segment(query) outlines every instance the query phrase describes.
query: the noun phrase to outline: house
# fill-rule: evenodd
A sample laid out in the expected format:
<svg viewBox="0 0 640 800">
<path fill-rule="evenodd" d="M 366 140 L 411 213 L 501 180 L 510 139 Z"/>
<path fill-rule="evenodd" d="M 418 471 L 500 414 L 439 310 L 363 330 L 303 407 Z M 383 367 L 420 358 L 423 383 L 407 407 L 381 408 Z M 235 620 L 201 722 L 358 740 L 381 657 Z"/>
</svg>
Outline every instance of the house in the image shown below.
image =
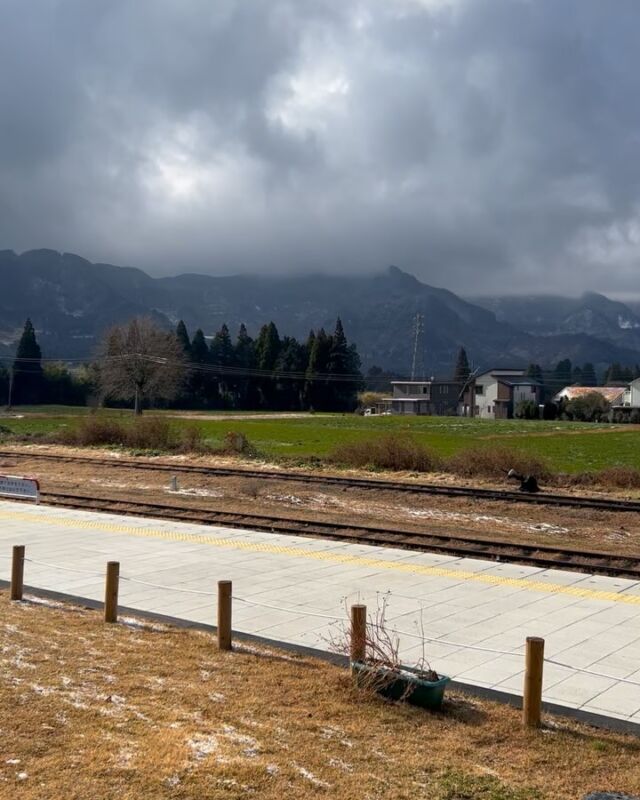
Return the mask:
<svg viewBox="0 0 640 800">
<path fill-rule="evenodd" d="M 385 408 L 395 415 L 456 415 L 463 384 L 455 381 L 439 380 L 432 379 L 427 381 L 391 381 L 392 396 L 383 399 Z"/>
<path fill-rule="evenodd" d="M 629 401 L 628 405 L 634 405 L 631 401 L 631 394 L 634 381 L 627 390 L 624 386 L 568 386 L 564 388 L 552 398 L 554 403 L 568 402 L 577 398 L 596 393 L 602 396 L 612 406 L 627 405 L 626 399 L 627 393 L 629 397 Z M 640 381 L 639 379 L 635 394 L 636 404 L 640 406 Z"/>
<path fill-rule="evenodd" d="M 541 386 L 538 381 L 525 375 L 525 369 L 494 368 L 478 374 L 469 383 L 465 388 L 460 404 L 459 413 L 464 416 L 470 416 L 485 419 L 507 419 L 512 418 L 519 404 L 523 402 L 533 401 L 538 406 L 541 398 Z"/>
<path fill-rule="evenodd" d="M 621 405 L 628 408 L 640 408 L 640 377 L 630 382 L 624 392 Z M 620 403 L 616 403 L 613 405 L 620 405 Z"/>
</svg>

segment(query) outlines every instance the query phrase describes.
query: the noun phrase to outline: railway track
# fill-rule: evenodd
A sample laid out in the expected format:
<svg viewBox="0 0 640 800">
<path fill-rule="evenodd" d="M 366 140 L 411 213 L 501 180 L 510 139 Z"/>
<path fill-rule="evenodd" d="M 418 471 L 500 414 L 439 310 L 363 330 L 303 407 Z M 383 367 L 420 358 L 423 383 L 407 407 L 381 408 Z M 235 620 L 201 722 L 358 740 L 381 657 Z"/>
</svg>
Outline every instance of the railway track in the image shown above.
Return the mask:
<svg viewBox="0 0 640 800">
<path fill-rule="evenodd" d="M 559 507 L 581 508 L 614 512 L 640 512 L 640 501 L 612 500 L 595 497 L 580 497 L 551 493 L 528 494 L 516 491 L 500 490 L 459 486 L 445 486 L 434 484 L 376 479 L 331 476 L 284 471 L 268 471 L 252 469 L 169 463 L 165 462 L 144 462 L 132 459 L 108 459 L 78 456 L 37 453 L 20 453 L 13 451 L 0 451 L 0 457 L 48 460 L 70 463 L 90 464 L 109 467 L 168 472 L 176 474 L 196 474 L 223 477 L 239 477 L 287 481 L 309 484 L 338 486 L 342 488 L 355 488 L 371 490 L 403 492 L 438 496 L 471 498 L 491 501 L 512 502 Z"/>
<path fill-rule="evenodd" d="M 40 497 L 44 503 L 60 507 L 157 518 L 167 518 L 178 521 L 323 538 L 370 545 L 386 546 L 461 557 L 479 558 L 523 564 L 536 567 L 571 570 L 640 580 L 640 560 L 631 557 L 576 549 L 522 544 L 509 541 L 396 529 L 383 527 L 321 522 L 314 520 L 189 507 L 114 498 L 43 492 Z"/>
</svg>

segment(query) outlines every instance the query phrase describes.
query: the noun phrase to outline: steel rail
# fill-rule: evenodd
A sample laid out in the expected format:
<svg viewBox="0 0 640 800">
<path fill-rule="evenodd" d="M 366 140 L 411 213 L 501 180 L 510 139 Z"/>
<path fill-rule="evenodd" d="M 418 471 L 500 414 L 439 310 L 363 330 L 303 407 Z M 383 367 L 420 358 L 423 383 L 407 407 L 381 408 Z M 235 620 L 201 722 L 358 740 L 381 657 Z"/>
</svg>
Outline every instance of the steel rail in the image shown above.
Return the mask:
<svg viewBox="0 0 640 800">
<path fill-rule="evenodd" d="M 524 564 L 544 568 L 557 568 L 599 574 L 640 579 L 640 559 L 629 556 L 592 551 L 465 536 L 344 523 L 318 521 L 306 519 L 228 511 L 199 507 L 179 506 L 113 497 L 102 497 L 46 492 L 41 494 L 41 501 L 46 504 L 62 507 L 136 516 L 169 518 L 178 521 L 322 538 L 452 555 L 462 557 L 478 558 Z"/>
<path fill-rule="evenodd" d="M 459 497 L 500 502 L 508 502 L 631 513 L 640 512 L 640 501 L 628 500 L 616 500 L 594 497 L 581 497 L 545 492 L 531 494 L 515 491 L 459 486 L 446 486 L 416 482 L 334 476 L 272 470 L 268 471 L 246 468 L 220 467 L 190 464 L 175 464 L 164 462 L 146 462 L 130 459 L 111 459 L 38 453 L 21 453 L 13 451 L 0 451 L 0 457 L 9 457 L 60 461 L 70 463 L 95 464 L 99 466 L 189 474 L 198 474 L 222 477 L 243 477 L 255 479 L 290 481 L 310 484 L 339 486 L 343 488 L 357 488 L 370 490 L 402 492 L 448 497 Z"/>
</svg>

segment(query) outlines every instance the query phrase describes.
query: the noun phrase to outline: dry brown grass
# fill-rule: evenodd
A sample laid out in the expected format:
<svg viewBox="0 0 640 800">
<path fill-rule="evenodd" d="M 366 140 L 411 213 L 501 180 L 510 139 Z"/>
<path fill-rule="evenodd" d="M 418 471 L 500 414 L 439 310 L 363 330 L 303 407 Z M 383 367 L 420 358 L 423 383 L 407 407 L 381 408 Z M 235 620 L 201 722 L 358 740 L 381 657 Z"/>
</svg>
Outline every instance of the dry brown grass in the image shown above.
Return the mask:
<svg viewBox="0 0 640 800">
<path fill-rule="evenodd" d="M 336 447 L 330 459 L 336 463 L 358 468 L 372 468 L 397 471 L 430 472 L 437 470 L 440 466 L 440 459 L 409 435 L 392 433 L 361 441 L 341 444 Z"/>
<path fill-rule="evenodd" d="M 65 429 L 49 438 L 54 442 L 59 441 L 64 444 L 86 447 L 91 446 L 107 446 L 126 447 L 135 450 L 161 452 L 201 452 L 206 449 L 204 445 L 204 435 L 202 429 L 195 424 L 188 423 L 176 426 L 168 418 L 156 416 L 143 416 L 132 421 L 126 422 L 96 415 L 90 415 L 80 420 L 72 429 Z"/>
<path fill-rule="evenodd" d="M 270 652 L 217 653 L 211 636 L 202 632 L 102 624 L 98 613 L 71 606 L 47 608 L 29 603 L 11 604 L 4 591 L 0 595 L 0 734 L 3 745 L 0 766 L 0 796 L 31 800 L 51 798 L 106 800 L 233 798 L 252 796 L 273 800 L 322 796 L 350 800 L 378 799 L 483 800 L 574 800 L 592 789 L 613 788 L 637 793 L 640 789 L 640 741 L 559 721 L 540 732 L 526 733 L 519 727 L 519 713 L 507 707 L 454 695 L 441 715 L 369 698 L 353 690 L 346 671 L 319 661 Z"/>
<path fill-rule="evenodd" d="M 574 486 L 591 486 L 607 488 L 626 489 L 636 489 L 640 488 L 640 470 L 636 468 L 627 466 L 616 466 L 594 472 L 582 473 L 577 475 L 563 476 L 564 482 Z"/>
<path fill-rule="evenodd" d="M 517 449 L 496 445 L 479 445 L 464 450 L 450 457 L 447 462 L 446 467 L 447 471 L 466 477 L 479 477 L 505 480 L 505 474 L 510 468 L 523 475 L 531 474 L 542 479 L 548 479 L 552 473 L 548 465 L 543 459 L 523 453 Z"/>
</svg>

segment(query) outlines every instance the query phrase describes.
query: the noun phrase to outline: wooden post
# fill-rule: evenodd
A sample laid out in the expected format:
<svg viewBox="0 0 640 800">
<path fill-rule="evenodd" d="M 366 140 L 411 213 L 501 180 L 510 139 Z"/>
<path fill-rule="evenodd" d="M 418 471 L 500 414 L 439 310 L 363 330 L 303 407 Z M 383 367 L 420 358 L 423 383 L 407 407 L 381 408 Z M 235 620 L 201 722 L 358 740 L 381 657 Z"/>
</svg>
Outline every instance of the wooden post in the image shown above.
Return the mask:
<svg viewBox="0 0 640 800">
<path fill-rule="evenodd" d="M 363 662 L 366 657 L 366 605 L 359 604 L 351 605 L 351 629 L 350 652 L 350 658 L 351 662 Z"/>
<path fill-rule="evenodd" d="M 119 578 L 119 562 L 111 561 L 107 563 L 105 591 L 104 614 L 104 621 L 107 623 L 116 623 L 118 618 L 118 600 Z"/>
<path fill-rule="evenodd" d="M 219 650 L 223 650 L 228 651 L 232 649 L 232 581 L 218 581 L 217 633 L 218 645 Z"/>
<path fill-rule="evenodd" d="M 523 700 L 523 724 L 527 727 L 539 727 L 541 720 L 542 689 L 543 679 L 544 647 L 544 639 L 537 637 L 526 637 L 526 661 Z"/>
<path fill-rule="evenodd" d="M 23 598 L 24 572 L 25 545 L 13 546 L 12 557 L 11 585 L 10 596 L 12 601 L 21 601 Z"/>
</svg>

